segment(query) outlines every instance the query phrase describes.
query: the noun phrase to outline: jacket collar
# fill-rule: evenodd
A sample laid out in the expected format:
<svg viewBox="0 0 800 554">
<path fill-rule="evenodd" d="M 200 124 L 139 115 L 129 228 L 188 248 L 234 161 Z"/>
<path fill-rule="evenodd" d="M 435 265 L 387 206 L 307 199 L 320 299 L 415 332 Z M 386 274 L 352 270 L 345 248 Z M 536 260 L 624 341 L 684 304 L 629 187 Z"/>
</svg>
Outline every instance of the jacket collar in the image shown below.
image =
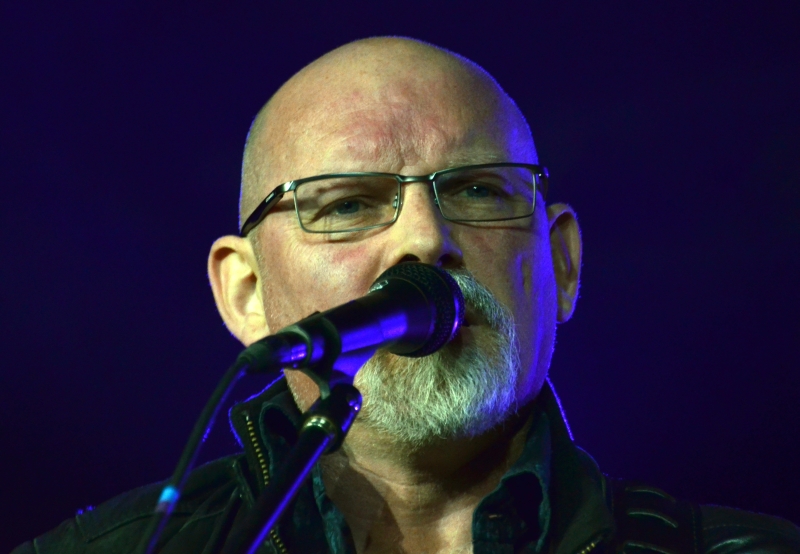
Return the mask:
<svg viewBox="0 0 800 554">
<path fill-rule="evenodd" d="M 539 523 L 543 532 L 542 539 L 557 547 L 550 550 L 559 554 L 577 553 L 591 544 L 599 541 L 613 531 L 613 518 L 608 505 L 605 479 L 594 460 L 574 443 L 559 400 L 548 378 L 536 399 L 538 413 L 543 416 L 532 426 L 522 455 L 503 478 L 503 482 L 523 473 L 535 474 L 542 488 L 542 502 L 539 512 Z M 296 430 L 303 418 L 295 404 L 284 379 L 279 379 L 258 394 L 232 408 L 229 413 L 232 430 L 244 449 L 248 467 L 243 472 L 249 491 L 245 496 L 251 500 L 275 472 L 276 460 L 282 459 L 296 439 Z M 538 550 L 544 548 L 540 542 Z"/>
<path fill-rule="evenodd" d="M 562 554 L 581 552 L 591 544 L 599 542 L 613 531 L 614 526 L 613 517 L 608 505 L 605 478 L 592 457 L 574 443 L 560 402 L 548 378 L 536 401 L 548 416 L 552 439 L 551 474 L 549 494 L 551 502 L 550 542 L 558 547 L 552 551 Z"/>
</svg>

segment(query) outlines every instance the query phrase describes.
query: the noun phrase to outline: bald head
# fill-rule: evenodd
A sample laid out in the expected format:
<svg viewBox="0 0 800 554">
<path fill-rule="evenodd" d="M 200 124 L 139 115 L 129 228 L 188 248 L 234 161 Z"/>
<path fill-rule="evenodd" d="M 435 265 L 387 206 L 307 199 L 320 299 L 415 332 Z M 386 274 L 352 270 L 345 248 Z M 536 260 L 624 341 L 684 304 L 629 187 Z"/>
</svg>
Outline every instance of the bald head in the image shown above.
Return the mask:
<svg viewBox="0 0 800 554">
<path fill-rule="evenodd" d="M 344 171 L 391 171 L 399 173 L 445 151 L 452 155 L 445 162 L 449 165 L 503 161 L 536 162 L 536 155 L 529 127 L 518 108 L 487 72 L 472 62 L 453 53 L 419 41 L 401 38 L 371 38 L 347 44 L 312 62 L 286 82 L 261 110 L 251 126 L 244 153 L 240 202 L 240 224 L 274 186 L 282 182 L 321 173 Z M 506 144 L 506 154 L 481 146 L 485 144 Z M 458 151 L 470 152 L 461 158 Z"/>
</svg>

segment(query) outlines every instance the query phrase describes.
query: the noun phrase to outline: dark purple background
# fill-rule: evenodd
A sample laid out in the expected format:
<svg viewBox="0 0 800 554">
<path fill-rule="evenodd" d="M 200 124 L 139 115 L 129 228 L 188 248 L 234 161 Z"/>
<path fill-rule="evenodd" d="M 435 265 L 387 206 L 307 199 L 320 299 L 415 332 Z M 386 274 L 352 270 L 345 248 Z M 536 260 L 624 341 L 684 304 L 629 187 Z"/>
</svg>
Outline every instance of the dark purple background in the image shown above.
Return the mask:
<svg viewBox="0 0 800 554">
<path fill-rule="evenodd" d="M 611 475 L 646 480 L 695 501 L 735 505 L 800 521 L 797 428 L 800 417 L 800 293 L 800 85 L 800 6 L 797 2 L 719 3 L 586 3 L 580 8 L 535 7 L 533 2 L 469 8 L 462 3 L 387 2 L 357 9 L 303 2 L 292 8 L 234 7 L 218 2 L 122 2 L 82 2 L 56 9 L 19 1 L 0 7 L 2 123 L 0 153 L 3 262 L 0 266 L 3 368 L 0 374 L 0 552 L 55 525 L 78 509 L 169 474 L 202 404 L 239 348 L 220 323 L 205 276 L 206 253 L 214 237 L 235 231 L 240 152 L 251 117 L 278 86 L 306 63 L 348 40 L 379 34 L 407 34 L 450 48 L 476 61 L 497 77 L 530 120 L 542 160 L 552 171 L 552 200 L 569 200 L 581 216 L 585 249 L 582 295 L 574 320 L 562 327 L 551 373 L 579 441 Z M 204 459 L 234 449 L 222 422 L 212 435 Z M 261 383 L 239 389 L 240 398 Z"/>
</svg>

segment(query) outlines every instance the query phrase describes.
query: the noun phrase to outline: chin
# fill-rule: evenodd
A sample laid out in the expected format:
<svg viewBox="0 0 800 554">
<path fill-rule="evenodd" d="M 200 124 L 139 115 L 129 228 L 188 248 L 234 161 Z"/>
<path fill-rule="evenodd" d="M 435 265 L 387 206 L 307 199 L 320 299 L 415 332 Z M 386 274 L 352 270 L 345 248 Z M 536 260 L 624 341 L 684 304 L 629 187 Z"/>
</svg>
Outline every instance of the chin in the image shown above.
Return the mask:
<svg viewBox="0 0 800 554">
<path fill-rule="evenodd" d="M 403 358 L 380 351 L 365 364 L 356 376 L 354 384 L 363 394 L 364 402 L 359 418 L 360 423 L 399 442 L 415 445 L 423 445 L 438 441 L 477 436 L 487 432 L 507 419 L 517 410 L 517 387 L 520 365 L 514 333 L 505 334 L 486 327 L 473 326 L 462 329 L 454 340 L 440 351 L 422 358 Z"/>
</svg>

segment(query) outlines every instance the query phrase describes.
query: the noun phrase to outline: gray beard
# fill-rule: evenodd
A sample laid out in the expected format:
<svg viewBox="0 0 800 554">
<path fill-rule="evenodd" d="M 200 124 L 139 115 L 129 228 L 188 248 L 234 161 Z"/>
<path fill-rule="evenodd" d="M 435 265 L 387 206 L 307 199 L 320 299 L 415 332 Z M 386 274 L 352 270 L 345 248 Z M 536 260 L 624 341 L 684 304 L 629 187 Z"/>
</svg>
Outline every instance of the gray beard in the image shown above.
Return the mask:
<svg viewBox="0 0 800 554">
<path fill-rule="evenodd" d="M 391 437 L 399 443 L 421 446 L 438 439 L 452 439 L 480 435 L 507 419 L 516 409 L 516 386 L 520 363 L 514 322 L 510 312 L 467 271 L 449 271 L 462 289 L 467 307 L 483 316 L 488 324 L 476 329 L 475 340 L 466 345 L 456 340 L 434 354 L 421 358 L 403 358 L 379 350 L 356 374 L 354 384 L 363 394 L 363 406 L 358 418 L 359 423 Z"/>
</svg>

